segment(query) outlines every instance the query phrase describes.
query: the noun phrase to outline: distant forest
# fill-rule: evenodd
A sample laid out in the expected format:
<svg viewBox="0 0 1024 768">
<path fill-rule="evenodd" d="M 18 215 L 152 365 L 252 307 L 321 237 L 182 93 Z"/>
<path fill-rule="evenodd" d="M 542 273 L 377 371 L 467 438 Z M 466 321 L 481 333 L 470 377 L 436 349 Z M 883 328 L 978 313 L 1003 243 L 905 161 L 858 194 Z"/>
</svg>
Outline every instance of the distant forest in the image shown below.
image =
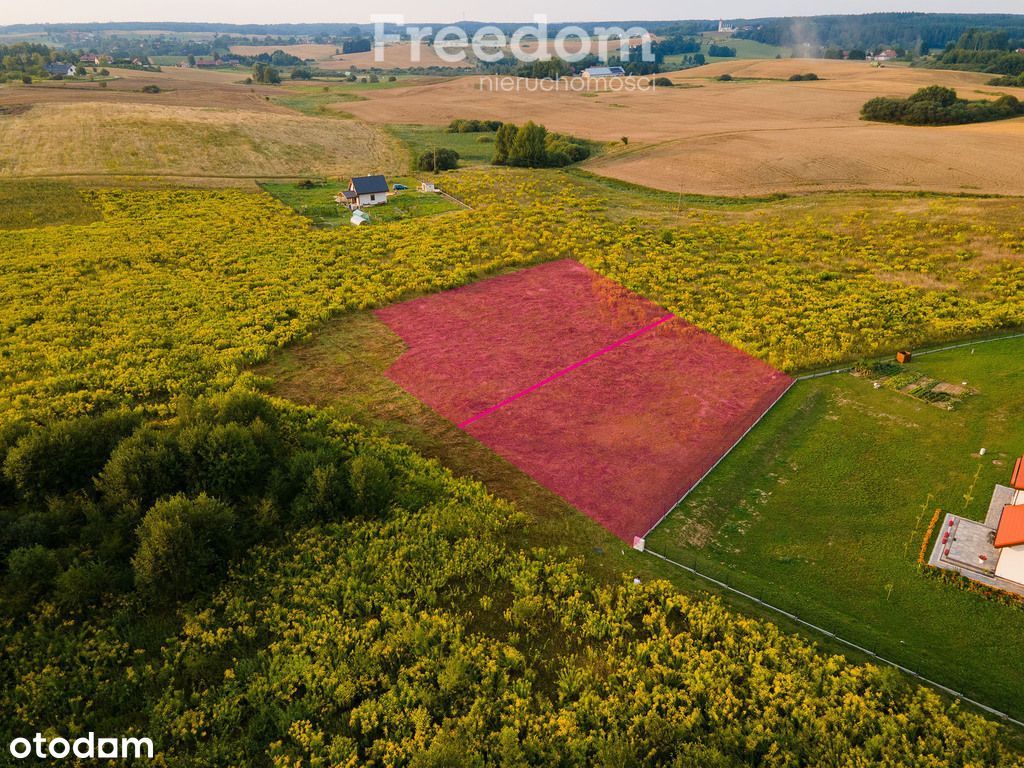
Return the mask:
<svg viewBox="0 0 1024 768">
<path fill-rule="evenodd" d="M 836 47 L 844 49 L 868 49 L 880 46 L 892 46 L 925 53 L 935 49 L 942 49 L 958 40 L 968 31 L 976 29 L 1002 31 L 1011 39 L 1024 40 L 1024 15 L 1012 14 L 936 14 L 914 13 L 879 13 L 853 16 L 831 16 L 772 18 L 731 22 L 740 27 L 749 25 L 749 29 L 738 29 L 735 36 L 773 45 L 789 47 L 804 44 L 821 47 Z"/>
</svg>

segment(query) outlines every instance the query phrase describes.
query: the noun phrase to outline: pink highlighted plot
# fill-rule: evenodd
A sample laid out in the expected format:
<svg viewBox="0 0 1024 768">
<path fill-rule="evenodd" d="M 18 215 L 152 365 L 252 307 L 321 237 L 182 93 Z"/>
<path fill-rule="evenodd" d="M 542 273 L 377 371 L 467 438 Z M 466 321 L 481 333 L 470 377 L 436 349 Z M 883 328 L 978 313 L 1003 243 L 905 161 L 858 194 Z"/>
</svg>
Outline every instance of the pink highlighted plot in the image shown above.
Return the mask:
<svg viewBox="0 0 1024 768">
<path fill-rule="evenodd" d="M 564 260 L 377 310 L 377 316 L 403 338 L 409 348 L 388 371 L 389 378 L 625 541 L 644 535 L 732 446 L 790 386 L 792 379 L 576 262 Z"/>
</svg>

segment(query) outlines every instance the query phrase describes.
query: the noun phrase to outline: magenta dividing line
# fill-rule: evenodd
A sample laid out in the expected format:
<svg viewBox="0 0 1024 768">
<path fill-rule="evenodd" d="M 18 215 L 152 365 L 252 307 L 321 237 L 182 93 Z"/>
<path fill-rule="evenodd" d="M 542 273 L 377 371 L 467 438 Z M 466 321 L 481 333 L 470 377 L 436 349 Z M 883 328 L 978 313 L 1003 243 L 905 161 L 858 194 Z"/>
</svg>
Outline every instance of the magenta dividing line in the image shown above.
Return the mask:
<svg viewBox="0 0 1024 768">
<path fill-rule="evenodd" d="M 531 386 L 486 409 L 457 425 L 459 428 L 463 428 L 513 402 L 583 366 L 664 323 L 674 318 L 673 314 L 669 314 L 610 344 L 597 352 L 566 367 Z"/>
</svg>

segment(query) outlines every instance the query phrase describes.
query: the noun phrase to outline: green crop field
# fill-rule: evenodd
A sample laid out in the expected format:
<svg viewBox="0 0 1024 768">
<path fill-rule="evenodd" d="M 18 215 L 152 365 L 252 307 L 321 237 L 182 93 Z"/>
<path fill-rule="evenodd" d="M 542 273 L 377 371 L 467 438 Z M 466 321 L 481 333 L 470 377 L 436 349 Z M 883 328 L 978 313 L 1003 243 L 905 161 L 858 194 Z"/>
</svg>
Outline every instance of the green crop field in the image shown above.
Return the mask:
<svg viewBox="0 0 1024 768">
<path fill-rule="evenodd" d="M 709 44 L 714 43 L 720 45 L 724 45 L 736 49 L 736 59 L 772 59 L 778 57 L 788 58 L 791 54 L 791 48 L 770 45 L 752 40 L 737 38 L 727 34 L 713 33 L 702 35 L 705 53 Z M 710 57 L 709 61 L 716 61 L 727 60 L 732 57 L 725 58 L 719 57 Z"/>
<path fill-rule="evenodd" d="M 917 358 L 911 368 L 956 385 L 965 381 L 976 391 L 950 412 L 886 388 L 875 390 L 870 379 L 843 374 L 798 383 L 768 417 L 648 539 L 650 549 L 700 569 L 938 681 L 1021 717 L 1024 713 L 1024 694 L 1018 681 L 1011 684 L 1006 660 L 1024 655 L 1023 607 L 1003 604 L 923 572 L 917 563 L 926 529 L 936 508 L 983 520 L 995 483 L 1008 483 L 1014 458 L 1024 452 L 1024 368 L 1024 339 L 994 342 Z"/>
</svg>

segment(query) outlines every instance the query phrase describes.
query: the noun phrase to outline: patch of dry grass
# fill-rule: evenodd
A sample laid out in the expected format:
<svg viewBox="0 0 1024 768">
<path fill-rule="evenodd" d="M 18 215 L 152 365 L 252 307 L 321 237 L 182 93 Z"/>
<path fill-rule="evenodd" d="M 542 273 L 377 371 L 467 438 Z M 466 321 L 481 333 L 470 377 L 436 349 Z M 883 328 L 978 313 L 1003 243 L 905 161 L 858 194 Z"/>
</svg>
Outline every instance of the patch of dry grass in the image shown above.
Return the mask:
<svg viewBox="0 0 1024 768">
<path fill-rule="evenodd" d="M 404 165 L 404 156 L 396 141 L 380 130 L 355 121 L 308 117 L 293 113 L 141 104 L 73 102 L 39 104 L 22 114 L 0 118 L 0 177 L 84 176 L 88 177 L 133 176 L 217 178 L 257 178 L 336 175 L 376 172 L 392 173 Z"/>
</svg>

